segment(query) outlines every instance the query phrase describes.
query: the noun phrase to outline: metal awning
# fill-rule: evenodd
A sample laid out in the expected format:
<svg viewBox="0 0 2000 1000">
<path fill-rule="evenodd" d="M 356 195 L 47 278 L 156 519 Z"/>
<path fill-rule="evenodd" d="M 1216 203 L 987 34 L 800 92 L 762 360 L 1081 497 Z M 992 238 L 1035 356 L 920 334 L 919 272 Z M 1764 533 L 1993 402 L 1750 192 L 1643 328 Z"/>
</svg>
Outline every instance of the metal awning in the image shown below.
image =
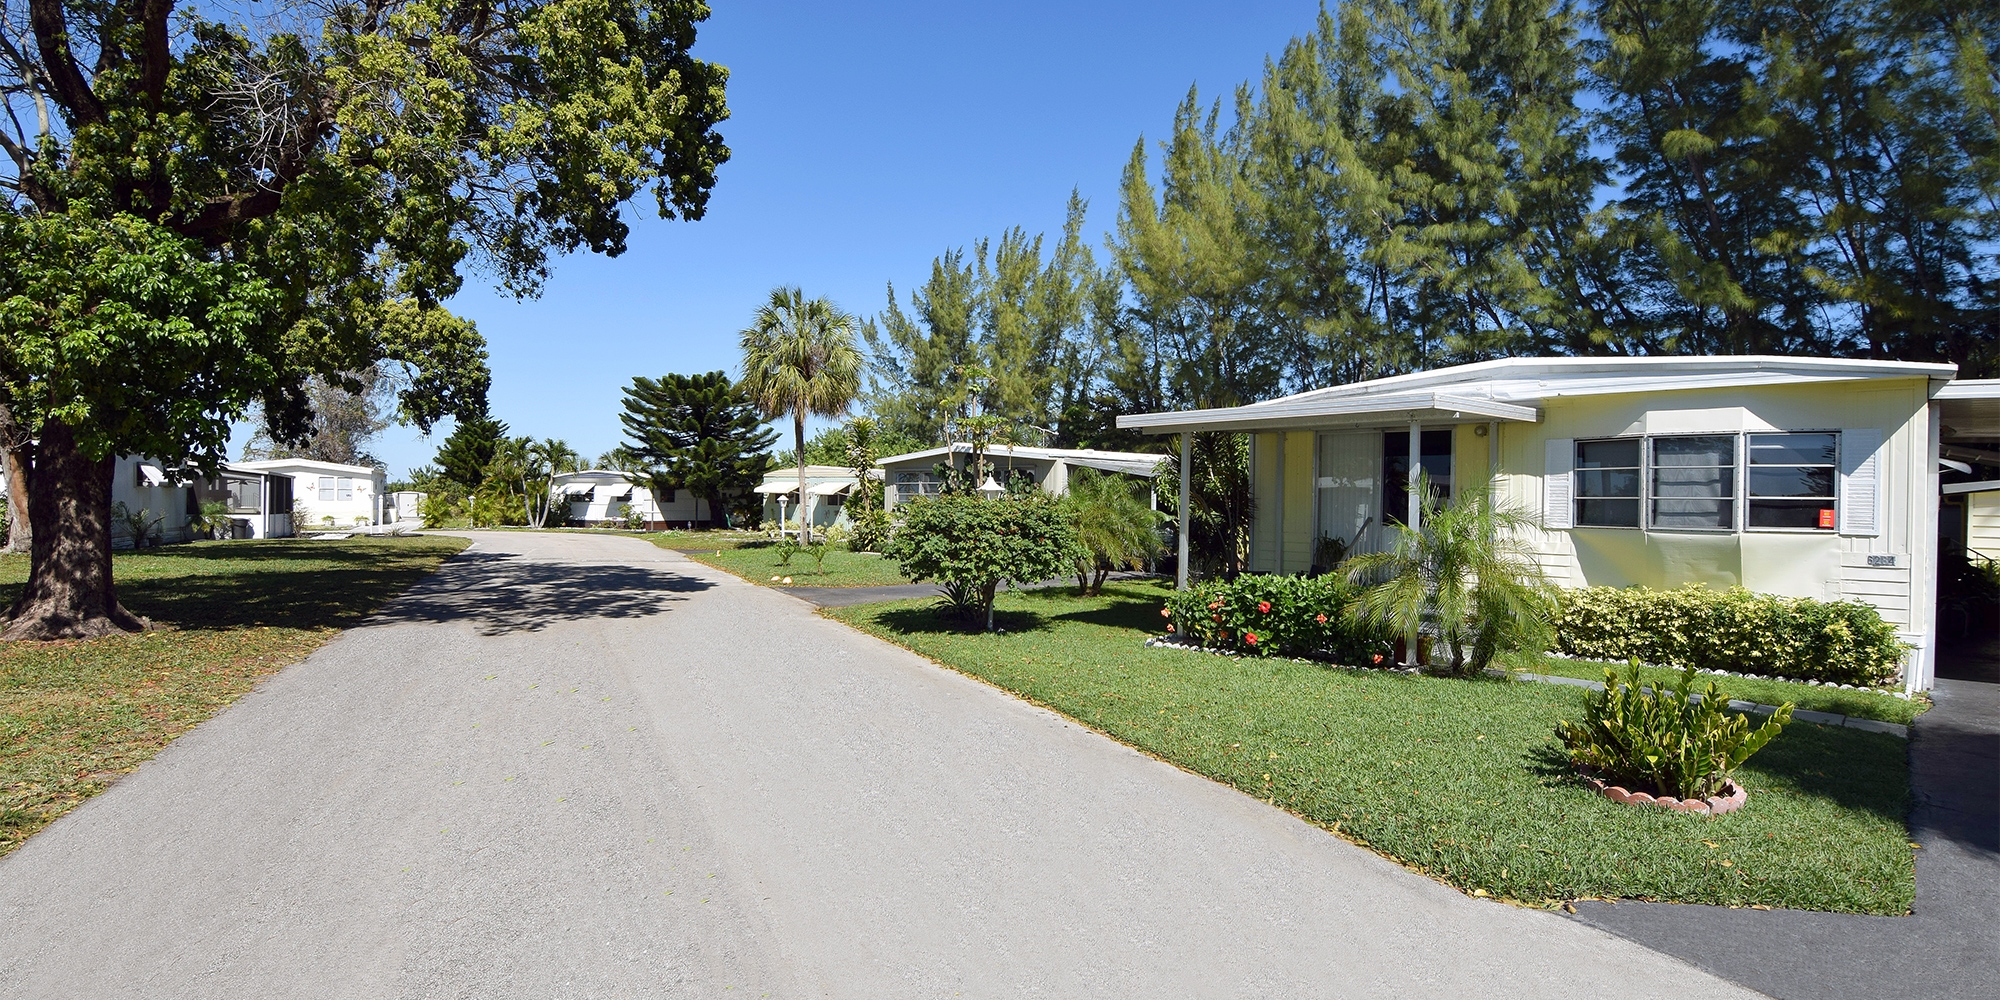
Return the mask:
<svg viewBox="0 0 2000 1000">
<path fill-rule="evenodd" d="M 834 481 L 807 484 L 806 492 L 810 496 L 827 496 L 842 493 L 852 488 L 854 484 Z M 774 482 L 762 483 L 753 488 L 754 492 L 765 494 L 775 494 L 792 495 L 798 492 L 796 480 L 790 483 Z"/>
<path fill-rule="evenodd" d="M 1424 391 L 1360 396 L 1287 399 L 1238 407 L 1118 416 L 1117 427 L 1153 434 L 1177 433 L 1184 431 L 1244 431 L 1310 429 L 1409 424 L 1414 421 L 1429 425 L 1487 421 L 1538 422 L 1539 409 L 1487 398 L 1441 392 Z"/>
</svg>

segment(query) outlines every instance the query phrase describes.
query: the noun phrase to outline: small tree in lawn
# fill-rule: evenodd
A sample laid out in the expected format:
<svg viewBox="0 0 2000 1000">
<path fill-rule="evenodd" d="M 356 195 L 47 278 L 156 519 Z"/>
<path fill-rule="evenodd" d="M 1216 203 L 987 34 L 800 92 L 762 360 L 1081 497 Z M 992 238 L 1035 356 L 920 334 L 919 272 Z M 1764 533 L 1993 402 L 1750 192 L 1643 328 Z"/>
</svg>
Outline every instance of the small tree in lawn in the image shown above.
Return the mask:
<svg viewBox="0 0 2000 1000">
<path fill-rule="evenodd" d="M 1072 568 L 1081 549 L 1067 517 L 1055 498 L 1039 492 L 993 498 L 962 494 L 919 497 L 897 506 L 900 521 L 885 553 L 897 560 L 902 572 L 914 582 L 938 581 L 948 593 L 970 598 L 970 611 L 984 617 L 986 630 L 993 630 L 993 605 L 998 586 L 1003 582 L 1019 585 L 1064 575 Z"/>
<path fill-rule="evenodd" d="M 1384 625 L 1413 638 L 1428 629 L 1449 649 L 1451 674 L 1477 674 L 1503 649 L 1546 649 L 1553 631 L 1554 604 L 1545 581 L 1520 539 L 1537 524 L 1525 513 L 1496 501 L 1490 485 L 1465 490 L 1448 503 L 1439 503 L 1430 490 L 1428 478 L 1420 473 L 1416 495 L 1421 505 L 1418 529 L 1393 524 L 1390 548 L 1349 558 L 1342 567 L 1352 581 L 1367 586 L 1354 606 L 1354 614 L 1365 623 Z"/>
<path fill-rule="evenodd" d="M 659 467 L 653 485 L 656 496 L 665 496 L 664 488 L 680 487 L 708 501 L 710 527 L 727 516 L 727 492 L 748 489 L 760 480 L 767 460 L 765 453 L 778 436 L 764 425 L 755 404 L 722 370 L 699 375 L 669 374 L 657 380 L 638 376 L 625 392 L 623 425 L 632 442 L 628 451 Z"/>
<path fill-rule="evenodd" d="M 1079 588 L 1087 595 L 1099 594 L 1109 570 L 1119 568 L 1137 568 L 1159 553 L 1162 544 L 1158 529 L 1165 515 L 1150 509 L 1138 496 L 1130 482 L 1116 474 L 1103 474 L 1085 467 L 1071 471 L 1065 496 L 1059 502 L 1077 535 L 1080 547 L 1075 567 Z"/>
</svg>

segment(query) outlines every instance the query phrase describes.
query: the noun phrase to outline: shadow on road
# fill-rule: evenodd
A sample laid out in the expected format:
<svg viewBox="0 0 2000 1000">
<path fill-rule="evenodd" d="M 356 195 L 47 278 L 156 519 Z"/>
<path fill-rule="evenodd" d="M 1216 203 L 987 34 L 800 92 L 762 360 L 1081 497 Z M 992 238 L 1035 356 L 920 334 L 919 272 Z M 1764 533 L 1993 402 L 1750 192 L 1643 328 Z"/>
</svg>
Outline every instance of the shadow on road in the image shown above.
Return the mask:
<svg viewBox="0 0 2000 1000">
<path fill-rule="evenodd" d="M 369 624 L 468 622 L 484 635 L 538 630 L 559 622 L 601 619 L 638 619 L 661 613 L 690 594 L 713 588 L 709 581 L 665 570 L 629 565 L 532 561 L 515 554 L 468 551 L 447 562 L 440 570 L 372 617 Z"/>
</svg>

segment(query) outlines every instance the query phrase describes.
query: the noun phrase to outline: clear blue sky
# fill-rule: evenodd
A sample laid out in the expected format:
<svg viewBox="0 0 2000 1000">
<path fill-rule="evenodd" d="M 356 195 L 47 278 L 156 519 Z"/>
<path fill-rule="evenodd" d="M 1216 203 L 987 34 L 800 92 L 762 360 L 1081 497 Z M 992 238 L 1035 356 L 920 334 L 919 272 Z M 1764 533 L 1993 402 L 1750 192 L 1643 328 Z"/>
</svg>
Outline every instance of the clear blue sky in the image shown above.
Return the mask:
<svg viewBox="0 0 2000 1000">
<path fill-rule="evenodd" d="M 728 67 L 731 117 L 721 128 L 733 157 L 721 170 L 705 219 L 695 223 L 636 220 L 627 253 L 615 260 L 584 254 L 560 260 L 540 300 L 514 301 L 475 275 L 450 307 L 476 322 L 488 342 L 493 374 L 491 410 L 517 434 L 564 438 L 589 457 L 619 444 L 619 394 L 632 376 L 736 368 L 736 334 L 772 286 L 795 283 L 862 316 L 880 311 L 889 280 L 905 295 L 940 252 L 1017 224 L 1040 233 L 1059 229 L 1066 197 L 1076 187 L 1089 202 L 1094 243 L 1114 224 L 1119 174 L 1138 136 L 1158 142 L 1191 83 L 1212 99 L 1257 76 L 1288 39 L 1313 30 L 1315 1 L 1211 3 L 786 3 L 716 0 L 714 16 L 700 29 L 696 53 Z M 431 458 L 449 425 L 427 439 L 408 428 L 391 428 L 374 445 L 395 478 Z"/>
</svg>

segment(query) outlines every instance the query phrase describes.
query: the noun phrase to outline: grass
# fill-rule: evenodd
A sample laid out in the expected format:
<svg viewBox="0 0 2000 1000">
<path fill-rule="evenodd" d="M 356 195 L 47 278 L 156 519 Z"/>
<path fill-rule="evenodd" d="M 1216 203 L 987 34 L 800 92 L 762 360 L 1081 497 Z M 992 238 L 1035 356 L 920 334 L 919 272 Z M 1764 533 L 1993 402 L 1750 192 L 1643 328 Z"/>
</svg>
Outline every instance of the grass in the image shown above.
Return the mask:
<svg viewBox="0 0 2000 1000">
<path fill-rule="evenodd" d="M 744 531 L 723 529 L 705 531 L 673 530 L 646 533 L 640 536 L 663 548 L 679 551 L 723 551 L 769 543 L 769 537 L 761 531 Z"/>
<path fill-rule="evenodd" d="M 773 585 L 772 576 L 792 577 L 791 586 L 818 587 L 853 587 L 900 585 L 909 583 L 894 560 L 876 554 L 851 552 L 841 548 L 829 547 L 823 568 L 816 568 L 812 557 L 803 550 L 793 555 L 788 564 L 781 564 L 774 548 L 766 539 L 729 550 L 689 555 L 697 561 L 727 571 L 754 583 Z"/>
<path fill-rule="evenodd" d="M 1495 679 L 1454 680 L 1142 647 L 1143 637 L 1159 628 L 1162 585 L 1114 584 L 1101 599 L 1082 599 L 1061 588 L 1001 595 L 1000 635 L 969 632 L 939 620 L 920 600 L 821 611 L 1077 720 L 1151 754 L 1270 802 L 1417 871 L 1471 892 L 1542 906 L 1576 898 L 1629 898 L 1886 914 L 1908 913 L 1913 897 L 1913 861 L 1904 823 L 1909 797 L 1903 739 L 1797 722 L 1738 772 L 1752 796 L 1742 812 L 1710 819 L 1615 804 L 1591 793 L 1572 775 L 1551 734 L 1557 719 L 1577 714 L 1576 689 Z"/>
<path fill-rule="evenodd" d="M 0 645 L 0 856 L 152 756 L 177 736 L 221 710 L 265 677 L 305 657 L 342 628 L 353 625 L 467 544 L 462 538 L 414 537 L 333 541 L 259 541 L 200 543 L 116 556 L 113 567 L 122 603 L 160 626 L 154 631 L 90 641 Z M 28 575 L 25 556 L 0 556 L 0 599 L 11 604 Z"/>
<path fill-rule="evenodd" d="M 1728 697 L 1777 706 L 1789 700 L 1795 708 L 1908 725 L 1929 706 L 1927 701 L 1901 698 L 1880 692 L 1810 685 L 1796 682 L 1697 674 L 1696 688 L 1712 680 L 1718 683 Z M 1622 676 L 1625 665 L 1555 658 L 1548 658 L 1535 666 L 1533 672 L 1602 681 L 1605 667 L 1615 666 Z M 1680 671 L 1659 667 L 1641 667 L 1642 681 L 1656 684 L 1677 682 Z"/>
</svg>

